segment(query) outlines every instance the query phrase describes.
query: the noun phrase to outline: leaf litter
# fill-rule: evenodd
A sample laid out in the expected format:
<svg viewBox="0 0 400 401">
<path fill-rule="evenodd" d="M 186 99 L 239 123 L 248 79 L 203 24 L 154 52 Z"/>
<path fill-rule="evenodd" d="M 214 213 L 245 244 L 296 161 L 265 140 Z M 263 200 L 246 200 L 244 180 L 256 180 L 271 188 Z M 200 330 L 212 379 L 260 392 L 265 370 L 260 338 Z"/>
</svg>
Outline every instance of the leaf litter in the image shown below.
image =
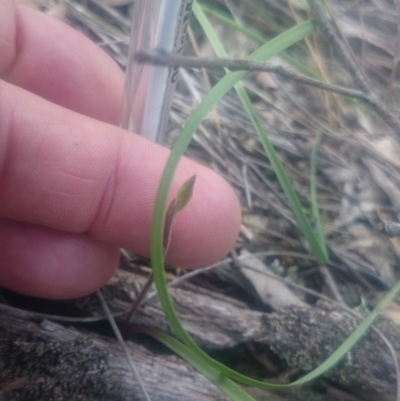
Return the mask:
<svg viewBox="0 0 400 401">
<path fill-rule="evenodd" d="M 215 170 L 232 184 L 241 202 L 244 219 L 233 257 L 221 268 L 217 267 L 180 284 L 191 285 L 201 294 L 200 287 L 212 291 L 221 291 L 226 295 L 246 302 L 249 309 L 285 314 L 284 310 L 305 305 L 319 315 L 327 306 L 319 303 L 317 297 L 308 295 L 281 282 L 273 281 L 279 290 L 268 294 L 271 277 L 247 273 L 234 259 L 261 252 L 276 252 L 273 256 L 260 257 L 252 266 L 259 265 L 281 278 L 335 299 L 338 292 L 343 302 L 362 314 L 377 302 L 380 295 L 397 281 L 400 244 L 379 234 L 376 228 L 380 213 L 390 220 L 399 220 L 400 163 L 398 159 L 400 139 L 371 109 L 360 103 L 267 73 L 253 73 L 244 82 L 268 134 L 284 165 L 306 210 L 310 204 L 310 156 L 314 142 L 319 132 L 323 132 L 324 138 L 318 150 L 317 169 L 317 190 L 323 226 L 332 259 L 327 266 L 331 280 L 326 277 L 312 258 L 252 126 L 235 95 L 230 92 L 209 116 L 195 135 L 188 156 Z M 334 0 L 328 4 L 341 33 L 346 39 L 359 66 L 392 113 L 396 116 L 400 97 L 398 65 L 399 47 L 397 10 L 394 3 L 386 1 L 351 2 Z M 101 1 L 93 0 L 86 1 L 23 0 L 25 4 L 62 19 L 89 36 L 125 69 L 129 30 L 129 3 Z M 259 1 L 235 2 L 221 1 L 208 3 L 234 15 L 236 22 L 253 28 L 271 37 L 310 15 L 302 2 Z M 317 33 L 307 43 L 289 50 L 288 54 L 308 69 L 332 83 L 354 86 L 341 61 L 323 37 Z M 201 72 L 182 69 L 170 117 L 169 146 L 173 143 L 177 128 L 181 126 L 208 90 L 206 76 L 213 84 L 223 75 L 214 71 Z M 231 57 L 244 57 L 258 45 L 213 16 L 212 21 Z M 185 53 L 203 57 L 213 55 L 197 24 L 192 23 L 192 43 L 187 44 Z M 282 373 L 297 366 L 292 359 L 278 353 L 268 358 Z M 122 259 L 122 270 L 141 272 L 147 267 L 140 267 L 133 255 Z M 399 307 L 395 304 L 385 315 L 397 325 L 400 320 Z M 383 386 L 374 389 L 395 395 L 395 383 L 393 379 Z M 275 56 L 272 62 L 296 69 L 286 57 Z M 367 394 L 351 386 L 343 386 L 347 392 L 363 399 Z M 328 392 L 335 388 L 335 380 L 344 385 L 336 376 L 333 382 L 320 384 Z M 168 274 L 172 281 L 183 272 L 170 267 Z M 387 329 L 395 350 L 400 351 L 400 344 L 392 338 L 392 329 Z M 382 348 L 382 359 L 390 358 L 390 354 Z M 111 306 L 121 304 L 110 297 Z M 285 395 L 283 399 L 295 399 L 293 395 Z M 128 294 L 135 297 L 131 287 Z"/>
</svg>

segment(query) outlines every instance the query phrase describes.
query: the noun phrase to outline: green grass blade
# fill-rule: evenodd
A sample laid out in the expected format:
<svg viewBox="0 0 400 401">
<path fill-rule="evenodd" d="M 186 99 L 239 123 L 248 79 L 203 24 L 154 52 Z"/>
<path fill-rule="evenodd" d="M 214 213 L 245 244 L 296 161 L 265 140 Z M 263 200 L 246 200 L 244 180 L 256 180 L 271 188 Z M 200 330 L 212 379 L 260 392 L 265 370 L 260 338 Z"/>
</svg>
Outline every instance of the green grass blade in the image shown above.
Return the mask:
<svg viewBox="0 0 400 401">
<path fill-rule="evenodd" d="M 310 247 L 316 259 L 321 265 L 328 261 L 326 250 L 321 244 L 317 236 L 312 228 L 308 218 L 305 214 L 298 198 L 282 164 L 276 153 L 272 144 L 264 130 L 247 94 L 242 86 L 235 87 L 238 95 L 258 134 L 267 156 L 290 205 L 292 211 L 303 234 L 307 240 Z"/>
<path fill-rule="evenodd" d="M 193 134 L 200 125 L 202 120 L 221 97 L 247 74 L 244 72 L 228 73 L 206 96 L 187 122 L 175 144 L 168 159 L 157 194 L 152 223 L 151 240 L 151 257 L 155 282 L 161 303 L 165 313 L 172 327 L 185 345 L 210 369 L 216 369 L 226 376 L 239 382 L 248 385 L 268 389 L 281 389 L 301 384 L 313 379 L 335 365 L 358 340 L 363 336 L 365 332 L 372 324 L 380 312 L 400 290 L 400 282 L 396 285 L 357 329 L 353 333 L 324 363 L 302 378 L 288 385 L 277 385 L 254 380 L 238 373 L 211 358 L 198 347 L 184 329 L 175 311 L 167 289 L 163 258 L 163 233 L 164 217 L 169 189 L 177 166 L 181 157 L 189 144 Z M 305 37 L 314 31 L 313 23 L 308 21 L 289 30 L 260 48 L 252 54 L 251 58 L 269 57 L 296 42 L 301 34 Z"/>
<path fill-rule="evenodd" d="M 312 151 L 311 155 L 310 170 L 310 191 L 311 207 L 312 215 L 315 220 L 315 229 L 314 231 L 326 258 L 328 259 L 328 250 L 327 252 L 325 237 L 323 232 L 319 210 L 317 191 L 316 172 L 317 154 L 323 135 L 321 131 L 317 136 Z"/>
<path fill-rule="evenodd" d="M 400 280 L 387 294 L 379 303 L 375 308 L 354 331 L 339 347 L 333 354 L 314 370 L 293 383 L 297 385 L 306 383 L 314 379 L 324 373 L 338 362 L 364 335 L 379 315 L 397 295 L 400 291 Z"/>
<path fill-rule="evenodd" d="M 213 367 L 229 377 L 244 384 L 269 389 L 279 389 L 286 387 L 262 382 L 249 378 L 230 369 L 211 358 L 198 347 L 184 329 L 175 311 L 167 289 L 164 267 L 163 242 L 164 221 L 168 192 L 178 163 L 188 146 L 194 133 L 198 128 L 202 121 L 218 101 L 222 97 L 238 82 L 246 76 L 247 72 L 230 73 L 220 80 L 206 96 L 188 120 L 177 139 L 166 164 L 157 194 L 154 208 L 151 233 L 151 256 L 154 278 L 160 300 L 167 318 L 173 328 L 184 344 L 194 351 Z M 313 21 L 307 21 L 288 30 L 255 51 L 249 58 L 258 59 L 264 59 L 274 55 L 314 32 L 315 28 Z"/>
<path fill-rule="evenodd" d="M 271 38 L 260 33 L 256 30 L 248 27 L 240 25 L 229 15 L 225 13 L 214 7 L 207 4 L 200 4 L 201 9 L 211 15 L 218 19 L 225 24 L 235 30 L 242 33 L 247 37 L 253 40 L 260 45 L 261 45 L 271 40 Z M 300 62 L 289 54 L 283 51 L 280 55 L 283 59 L 299 71 L 303 73 L 308 76 L 321 80 L 321 76 L 306 65 Z"/>
<path fill-rule="evenodd" d="M 153 215 L 151 239 L 151 254 L 154 277 L 162 306 L 171 325 L 186 346 L 212 375 L 214 368 L 224 375 L 241 383 L 267 389 L 281 389 L 305 383 L 317 377 L 336 364 L 363 335 L 372 324 L 380 312 L 393 298 L 400 291 L 400 282 L 396 285 L 365 320 L 333 354 L 317 368 L 302 378 L 288 385 L 275 385 L 251 379 L 232 370 L 211 358 L 197 346 L 183 328 L 174 308 L 166 286 L 163 258 L 163 226 L 168 192 L 179 160 L 187 148 L 193 134 L 197 129 L 203 119 L 221 97 L 247 74 L 244 72 L 228 73 L 212 90 L 204 99 L 189 119 L 175 145 L 167 162 L 158 191 Z M 266 58 L 284 49 L 299 40 L 299 34 L 306 36 L 314 31 L 313 24 L 308 21 L 289 30 L 262 47 L 252 54 L 251 58 Z"/>
<path fill-rule="evenodd" d="M 197 370 L 213 383 L 223 392 L 234 401 L 255 401 L 255 399 L 230 379 L 223 375 L 216 369 L 212 367 L 201 358 L 192 350 L 174 338 L 158 329 L 149 329 L 142 332 L 151 336 L 163 344 L 189 363 Z"/>
<path fill-rule="evenodd" d="M 272 144 L 264 130 L 260 121 L 242 84 L 240 82 L 235 85 L 235 89 L 249 117 L 253 124 L 275 173 L 282 188 L 286 196 L 300 228 L 307 240 L 314 255 L 318 262 L 322 264 L 328 261 L 327 253 L 324 244 L 321 244 L 310 224 L 309 220 L 305 214 L 298 198 L 282 164 Z M 194 3 L 193 12 L 214 49 L 218 57 L 223 58 L 228 57 L 222 44 L 201 8 Z"/>
</svg>

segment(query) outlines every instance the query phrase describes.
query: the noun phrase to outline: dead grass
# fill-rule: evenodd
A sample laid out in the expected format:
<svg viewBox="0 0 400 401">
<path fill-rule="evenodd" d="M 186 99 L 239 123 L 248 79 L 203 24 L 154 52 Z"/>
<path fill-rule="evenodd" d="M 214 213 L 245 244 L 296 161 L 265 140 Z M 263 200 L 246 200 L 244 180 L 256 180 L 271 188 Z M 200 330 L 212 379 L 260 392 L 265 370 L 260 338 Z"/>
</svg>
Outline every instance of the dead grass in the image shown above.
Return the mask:
<svg viewBox="0 0 400 401">
<path fill-rule="evenodd" d="M 313 261 L 251 124 L 233 92 L 224 98 L 198 131 L 189 151 L 189 156 L 210 167 L 227 179 L 235 189 L 241 201 L 243 213 L 243 226 L 235 250 L 237 256 L 268 251 L 267 255 L 254 262 L 271 274 L 275 274 L 276 279 L 251 274 L 242 265 L 233 263 L 230 271 L 214 269 L 212 273 L 198 277 L 196 283 L 246 300 L 252 306 L 265 311 L 298 305 L 318 308 L 317 297 L 287 286 L 279 278 L 285 279 L 329 297 L 349 307 L 364 311 L 368 304 L 373 305 L 382 292 L 396 282 L 400 245 L 397 239 L 390 240 L 377 232 L 378 212 L 394 221 L 400 219 L 400 138 L 370 109 L 360 103 L 266 73 L 254 73 L 244 83 L 306 209 L 310 203 L 309 190 L 311 149 L 318 133 L 323 131 L 324 137 L 318 153 L 318 190 L 324 229 L 332 261 L 322 269 Z M 331 0 L 329 5 L 340 30 L 353 50 L 355 59 L 376 91 L 395 115 L 400 102 L 398 62 L 400 49 L 398 11 L 392 1 L 381 0 L 358 2 Z M 69 0 L 62 2 L 50 0 L 25 0 L 32 6 L 64 20 L 90 37 L 101 46 L 124 68 L 128 46 L 129 21 L 126 15 L 129 5 L 114 9 L 111 2 Z M 292 1 L 270 0 L 263 2 L 252 0 L 238 1 L 207 2 L 226 11 L 228 7 L 238 22 L 271 36 L 308 17 L 308 12 Z M 353 84 L 341 61 L 321 35 L 315 35 L 303 45 L 289 50 L 290 55 L 329 82 L 349 86 Z M 218 76 L 211 72 L 202 73 L 182 69 L 171 115 L 170 143 L 174 141 L 175 127 L 181 126 L 207 91 L 209 83 L 217 80 Z M 213 23 L 230 55 L 235 58 L 244 57 L 256 47 L 256 43 L 213 18 Z M 195 22 L 192 26 L 191 43 L 187 44 L 186 54 L 208 56 L 213 54 Z M 266 355 L 264 363 L 281 371 L 276 355 Z M 395 305 L 387 315 L 395 324 L 400 324 L 400 315 Z M 362 399 L 367 395 L 351 387 L 346 389 Z M 273 62 L 288 65 L 288 61 L 277 56 Z M 287 368 L 295 366 L 286 360 Z M 125 264 L 135 264 L 130 260 L 125 260 Z M 286 399 L 296 399 L 289 394 Z"/>
</svg>

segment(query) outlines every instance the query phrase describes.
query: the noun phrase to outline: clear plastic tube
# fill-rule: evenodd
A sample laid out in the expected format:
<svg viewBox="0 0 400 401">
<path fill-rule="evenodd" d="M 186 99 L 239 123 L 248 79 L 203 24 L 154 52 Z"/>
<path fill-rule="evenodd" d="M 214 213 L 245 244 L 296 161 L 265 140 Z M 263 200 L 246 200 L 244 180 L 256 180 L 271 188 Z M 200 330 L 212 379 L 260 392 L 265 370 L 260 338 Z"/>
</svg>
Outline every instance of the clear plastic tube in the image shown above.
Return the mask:
<svg viewBox="0 0 400 401">
<path fill-rule="evenodd" d="M 141 135 L 157 143 L 163 143 L 174 89 L 177 77 L 178 69 L 147 64 L 139 64 L 134 59 L 135 53 L 140 50 L 149 52 L 154 50 L 158 50 L 169 53 L 178 53 L 182 51 L 187 31 L 193 0 L 135 0 L 133 7 L 133 14 L 131 38 L 127 66 L 123 106 L 120 123 L 121 127 Z"/>
</svg>

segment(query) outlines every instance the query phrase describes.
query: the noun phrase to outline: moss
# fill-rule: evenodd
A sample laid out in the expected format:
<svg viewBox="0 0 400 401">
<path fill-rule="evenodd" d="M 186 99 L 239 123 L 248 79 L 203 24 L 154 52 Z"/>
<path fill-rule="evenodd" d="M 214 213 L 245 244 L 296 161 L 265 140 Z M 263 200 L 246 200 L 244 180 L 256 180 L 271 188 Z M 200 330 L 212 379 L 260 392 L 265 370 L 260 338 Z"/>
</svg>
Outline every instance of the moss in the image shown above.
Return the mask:
<svg viewBox="0 0 400 401">
<path fill-rule="evenodd" d="M 259 340 L 265 344 L 291 367 L 297 367 L 306 372 L 311 371 L 327 359 L 355 329 L 358 323 L 354 318 L 348 316 L 337 310 L 328 307 L 324 310 L 293 307 L 290 311 L 285 311 L 284 315 L 277 313 L 265 316 L 263 332 L 266 334 Z M 378 393 L 395 391 L 395 377 L 393 363 L 386 346 L 377 334 L 370 331 L 356 345 L 335 367 L 325 373 L 324 376 L 343 386 Z M 387 329 L 386 333 L 397 331 Z"/>
</svg>

